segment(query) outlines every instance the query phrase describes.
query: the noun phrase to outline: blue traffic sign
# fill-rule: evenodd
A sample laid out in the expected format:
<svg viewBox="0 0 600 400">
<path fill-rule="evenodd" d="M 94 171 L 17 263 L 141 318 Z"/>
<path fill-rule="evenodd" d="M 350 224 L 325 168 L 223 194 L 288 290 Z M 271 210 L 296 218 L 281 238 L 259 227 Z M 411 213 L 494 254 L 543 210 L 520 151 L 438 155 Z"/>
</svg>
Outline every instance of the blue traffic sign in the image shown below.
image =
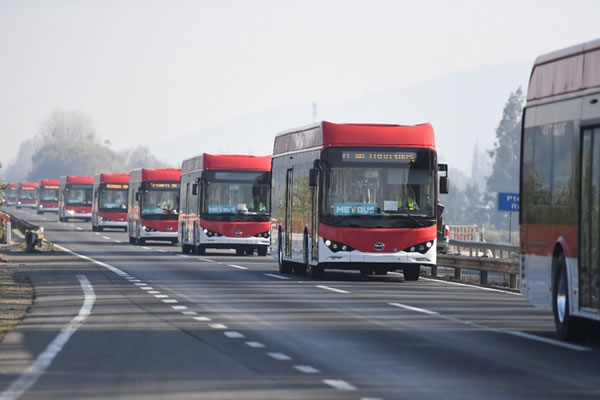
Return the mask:
<svg viewBox="0 0 600 400">
<path fill-rule="evenodd" d="M 519 193 L 502 193 L 498 192 L 498 211 L 520 211 L 520 198 Z"/>
</svg>

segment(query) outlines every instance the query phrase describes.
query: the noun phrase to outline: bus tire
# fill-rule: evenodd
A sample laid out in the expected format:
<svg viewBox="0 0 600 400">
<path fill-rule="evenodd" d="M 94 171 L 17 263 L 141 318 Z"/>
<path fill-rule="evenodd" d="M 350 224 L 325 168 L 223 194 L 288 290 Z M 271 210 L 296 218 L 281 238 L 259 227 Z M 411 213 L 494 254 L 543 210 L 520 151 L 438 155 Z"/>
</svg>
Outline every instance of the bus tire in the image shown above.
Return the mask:
<svg viewBox="0 0 600 400">
<path fill-rule="evenodd" d="M 135 240 L 134 237 L 130 236 L 129 237 L 129 243 L 131 244 L 135 244 Z"/>
<path fill-rule="evenodd" d="M 242 248 L 237 248 L 235 249 L 236 253 L 236 256 L 241 256 L 245 255 L 244 249 Z"/>
<path fill-rule="evenodd" d="M 141 238 L 137 238 L 136 241 L 137 244 L 140 245 L 144 245 L 146 241 L 145 239 Z"/>
<path fill-rule="evenodd" d="M 580 318 L 570 315 L 570 308 L 568 292 L 569 290 L 566 262 L 562 253 L 553 258 L 555 276 L 553 281 L 552 300 L 554 317 L 557 334 L 561 340 L 575 342 L 580 341 L 584 338 L 586 321 Z"/>
<path fill-rule="evenodd" d="M 204 255 L 205 254 L 205 250 L 206 250 L 204 246 L 200 245 L 196 247 L 196 254 L 200 255 Z"/>
<path fill-rule="evenodd" d="M 403 273 L 405 281 L 418 281 L 419 277 L 420 269 L 420 265 L 411 265 L 409 266 L 405 266 L 403 269 Z"/>
<path fill-rule="evenodd" d="M 96 229 L 98 232 L 103 232 L 103 227 L 99 226 L 97 226 Z"/>
<path fill-rule="evenodd" d="M 282 245 L 281 235 L 279 235 L 278 244 L 278 262 L 279 272 L 282 273 L 287 274 L 292 272 L 292 268 L 290 263 L 289 262 L 284 260 Z"/>
<path fill-rule="evenodd" d="M 259 256 L 266 256 L 267 254 L 267 247 L 265 244 L 264 246 L 260 246 L 257 248 L 257 252 Z"/>
</svg>

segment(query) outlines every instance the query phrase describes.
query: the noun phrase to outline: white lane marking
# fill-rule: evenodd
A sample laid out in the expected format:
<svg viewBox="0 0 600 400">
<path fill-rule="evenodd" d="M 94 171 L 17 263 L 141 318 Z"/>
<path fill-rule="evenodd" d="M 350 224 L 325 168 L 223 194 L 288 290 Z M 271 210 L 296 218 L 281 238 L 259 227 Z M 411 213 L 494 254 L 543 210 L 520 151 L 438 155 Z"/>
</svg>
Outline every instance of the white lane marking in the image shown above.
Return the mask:
<svg viewBox="0 0 600 400">
<path fill-rule="evenodd" d="M 140 289 L 148 291 L 152 291 L 153 289 L 152 287 L 148 286 L 143 286 L 138 288 L 140 288 Z"/>
<path fill-rule="evenodd" d="M 141 280 L 133 277 L 134 278 L 125 278 L 127 279 L 131 282 L 133 283 L 134 282 L 141 282 Z"/>
<path fill-rule="evenodd" d="M 500 289 L 486 287 L 469 284 L 456 282 L 447 281 L 440 279 L 420 277 L 420 279 L 427 281 L 437 282 L 451 285 L 468 287 L 482 290 L 507 294 L 521 296 L 521 292 L 516 292 L 508 291 Z"/>
<path fill-rule="evenodd" d="M 403 308 L 408 310 L 426 314 L 432 316 L 473 327 L 492 332 L 506 334 L 523 338 L 568 349 L 576 351 L 590 351 L 593 349 L 582 346 L 572 344 L 552 339 L 517 331 L 509 331 L 493 328 L 470 321 L 461 320 L 455 317 L 443 315 L 435 311 L 428 310 L 397 303 L 387 303 L 393 306 Z"/>
<path fill-rule="evenodd" d="M 315 374 L 320 373 L 320 370 L 317 369 L 311 366 L 303 365 L 295 365 L 294 368 L 299 371 L 304 373 L 311 374 Z"/>
<path fill-rule="evenodd" d="M 134 285 L 139 286 L 144 286 L 148 285 L 146 283 L 136 282 L 135 281 Z"/>
<path fill-rule="evenodd" d="M 209 328 L 210 327 L 214 329 L 227 329 L 227 326 L 223 324 L 216 323 L 214 324 L 209 324 Z"/>
<path fill-rule="evenodd" d="M 198 313 L 194 311 L 183 311 L 182 314 L 185 315 L 197 315 Z"/>
<path fill-rule="evenodd" d="M 245 336 L 239 332 L 235 331 L 228 331 L 224 332 L 224 335 L 229 338 L 244 338 Z"/>
<path fill-rule="evenodd" d="M 338 293 L 342 293 L 347 294 L 351 292 L 347 291 L 331 287 L 322 285 L 318 285 L 314 287 L 316 287 L 322 289 L 327 290 Z"/>
<path fill-rule="evenodd" d="M 156 251 L 164 253 L 168 252 L 166 251 L 161 249 L 157 249 Z"/>
<path fill-rule="evenodd" d="M 422 313 L 429 315 L 439 315 L 439 313 L 437 312 L 424 309 L 406 305 L 405 304 L 395 303 L 387 303 L 392 306 L 402 308 L 411 311 Z"/>
<path fill-rule="evenodd" d="M 197 258 L 198 260 L 206 262 L 215 262 L 214 260 L 202 258 Z"/>
<path fill-rule="evenodd" d="M 160 291 L 152 290 L 147 292 L 150 294 L 154 294 L 152 295 L 156 294 L 160 294 L 161 293 Z"/>
<path fill-rule="evenodd" d="M 288 280 L 291 278 L 275 274 L 266 273 L 262 274 L 269 277 L 272 277 L 278 279 L 284 280 Z"/>
<path fill-rule="evenodd" d="M 188 307 L 184 305 L 176 305 L 171 307 L 175 310 L 181 311 L 182 310 L 187 310 Z"/>
<path fill-rule="evenodd" d="M 167 295 L 162 294 L 158 294 L 153 296 L 160 299 L 162 298 L 162 299 L 170 297 Z"/>
<path fill-rule="evenodd" d="M 352 391 L 356 390 L 356 387 L 343 380 L 337 380 L 327 379 L 322 381 L 324 382 L 324 383 L 338 390 L 348 391 Z"/>
<path fill-rule="evenodd" d="M 5 391 L 0 394 L 0 399 L 5 400 L 9 400 L 17 399 L 27 391 L 41 376 L 50 365 L 55 357 L 63 348 L 72 336 L 83 324 L 90 314 L 96 299 L 95 293 L 93 287 L 85 275 L 76 275 L 84 292 L 84 302 L 78 314 L 69 322 L 46 348 L 42 353 L 40 353 L 32 365 L 14 382 Z"/>
<path fill-rule="evenodd" d="M 82 228 L 80 227 L 75 228 L 78 230 L 82 230 Z"/>
<path fill-rule="evenodd" d="M 107 236 L 102 236 L 103 239 L 107 240 L 111 240 L 111 238 Z"/>
<path fill-rule="evenodd" d="M 182 254 L 176 254 L 177 256 L 182 257 L 189 257 L 189 256 Z"/>
<path fill-rule="evenodd" d="M 211 319 L 207 317 L 194 317 L 194 320 L 201 322 L 206 322 L 211 321 Z"/>
<path fill-rule="evenodd" d="M 247 267 L 230 264 L 227 264 L 227 266 L 243 270 L 247 270 L 248 269 Z"/>
<path fill-rule="evenodd" d="M 246 341 L 246 346 L 247 345 L 252 348 L 263 348 L 267 347 L 263 344 L 259 342 L 251 341 L 247 342 Z"/>
<path fill-rule="evenodd" d="M 74 225 L 73 224 L 69 224 L 69 226 L 74 227 Z"/>
<path fill-rule="evenodd" d="M 99 236 L 100 234 L 97 232 L 94 233 L 94 234 Z"/>
<path fill-rule="evenodd" d="M 114 240 L 115 243 L 123 243 L 119 240 Z"/>
<path fill-rule="evenodd" d="M 150 250 L 150 248 L 146 246 L 141 246 L 141 248 L 146 250 Z"/>
<path fill-rule="evenodd" d="M 268 355 L 268 356 L 276 360 L 280 361 L 284 361 L 291 360 L 291 357 L 290 357 L 285 354 L 277 352 L 271 352 L 266 354 Z"/>
<path fill-rule="evenodd" d="M 178 300 L 174 299 L 162 299 L 163 303 L 169 304 L 173 304 L 178 303 Z M 161 295 L 157 295 L 156 297 L 160 296 Z"/>
</svg>

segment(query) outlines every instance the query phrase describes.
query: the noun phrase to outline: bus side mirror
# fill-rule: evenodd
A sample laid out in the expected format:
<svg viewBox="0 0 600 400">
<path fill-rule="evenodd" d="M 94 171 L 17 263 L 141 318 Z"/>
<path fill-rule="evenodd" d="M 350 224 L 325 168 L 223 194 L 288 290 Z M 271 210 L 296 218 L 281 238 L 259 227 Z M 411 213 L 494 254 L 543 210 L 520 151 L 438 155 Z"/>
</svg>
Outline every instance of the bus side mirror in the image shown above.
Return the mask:
<svg viewBox="0 0 600 400">
<path fill-rule="evenodd" d="M 194 183 L 192 186 L 192 194 L 194 195 L 198 195 L 198 184 Z"/>
<path fill-rule="evenodd" d="M 442 176 L 444 177 L 440 177 L 439 188 L 439 193 L 442 194 L 448 194 L 449 192 L 449 178 L 446 176 Z"/>
<path fill-rule="evenodd" d="M 309 186 L 312 187 L 316 187 L 318 182 L 318 170 L 314 168 L 313 168 L 309 170 Z"/>
<path fill-rule="evenodd" d="M 140 201 L 141 196 L 140 192 L 136 192 L 135 195 L 135 199 L 136 201 Z"/>
</svg>

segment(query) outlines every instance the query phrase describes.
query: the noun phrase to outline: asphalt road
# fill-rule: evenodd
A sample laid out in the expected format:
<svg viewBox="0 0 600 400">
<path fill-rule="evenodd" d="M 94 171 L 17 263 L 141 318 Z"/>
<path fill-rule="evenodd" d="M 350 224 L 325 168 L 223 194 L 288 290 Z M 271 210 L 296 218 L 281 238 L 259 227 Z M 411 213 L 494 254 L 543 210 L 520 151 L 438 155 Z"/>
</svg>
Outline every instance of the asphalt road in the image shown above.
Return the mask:
<svg viewBox="0 0 600 400">
<path fill-rule="evenodd" d="M 91 312 L 31 387 L 24 392 L 22 398 L 121 398 L 168 399 L 191 398 L 259 399 L 554 399 L 600 398 L 600 341 L 594 338 L 575 347 L 556 341 L 551 314 L 531 307 L 521 295 L 432 280 L 405 282 L 401 274 L 362 278 L 359 273 L 327 272 L 323 281 L 313 281 L 303 276 L 280 274 L 272 257 L 236 257 L 232 251 L 214 251 L 202 256 L 181 254 L 178 246 L 157 242 L 142 247 L 128 244 L 127 234 L 119 231 L 92 232 L 88 222 L 58 223 L 55 215 L 37 216 L 32 210 L 8 210 L 44 227 L 47 239 L 100 264 L 63 252 L 32 256 L 32 261 L 40 265 L 31 273 L 37 295 L 32 310 L 20 326 L 0 346 L 0 391 L 8 388 L 77 314 L 85 300 L 80 277 L 88 279 L 96 297 Z"/>
</svg>

